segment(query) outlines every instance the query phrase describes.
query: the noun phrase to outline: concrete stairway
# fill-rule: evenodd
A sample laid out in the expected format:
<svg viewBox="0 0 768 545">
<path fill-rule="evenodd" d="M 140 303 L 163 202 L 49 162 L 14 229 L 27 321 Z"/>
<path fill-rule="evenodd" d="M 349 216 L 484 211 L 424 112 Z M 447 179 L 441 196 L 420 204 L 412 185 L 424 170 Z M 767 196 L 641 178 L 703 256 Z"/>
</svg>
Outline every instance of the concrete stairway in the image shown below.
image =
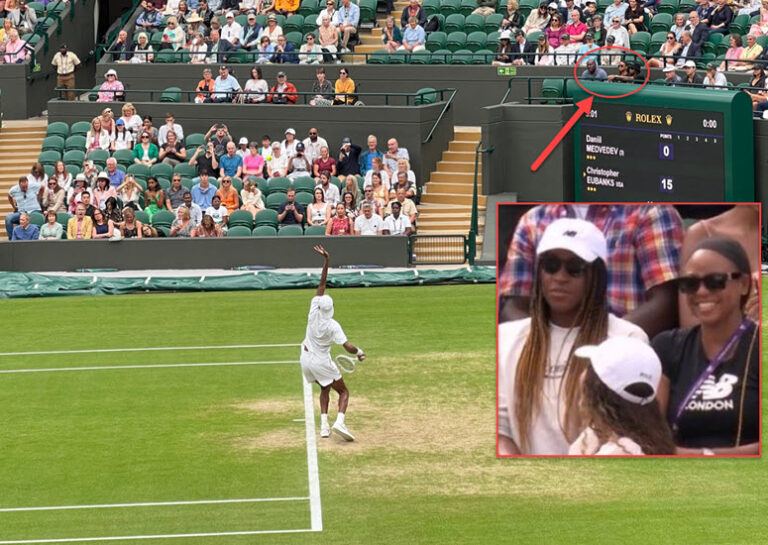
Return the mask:
<svg viewBox="0 0 768 545">
<path fill-rule="evenodd" d="M 360 33 L 360 44 L 355 47 L 355 53 L 370 53 L 383 48 L 382 37 L 382 32 L 381 28 L 385 26 L 386 16 L 380 13 L 376 17 L 378 27 L 368 30 L 363 29 Z M 400 26 L 400 18 L 403 10 L 409 5 L 408 1 L 399 0 L 395 2 L 395 8 L 392 14 L 396 21 L 396 26 Z M 354 61 L 355 64 L 364 64 L 364 58 L 356 57 Z"/>
<path fill-rule="evenodd" d="M 47 123 L 41 120 L 25 120 L 21 121 L 3 121 L 0 131 L 0 217 L 3 221 L 0 225 L 0 240 L 7 240 L 4 223 L 5 218 L 13 209 L 8 201 L 8 193 L 11 187 L 17 184 L 19 177 L 29 174 L 32 166 L 37 160 L 46 133 Z"/>
<path fill-rule="evenodd" d="M 429 180 L 425 185 L 419 208 L 418 233 L 426 235 L 451 234 L 468 234 L 471 221 L 474 172 L 475 149 L 481 137 L 480 127 L 454 127 L 454 140 L 450 142 L 448 150 L 443 152 L 442 160 L 437 163 L 437 170 L 432 173 Z M 481 251 L 483 227 L 485 218 L 486 196 L 478 194 L 478 211 L 479 231 L 477 240 L 479 256 Z M 478 174 L 478 192 L 482 191 L 481 162 Z"/>
</svg>

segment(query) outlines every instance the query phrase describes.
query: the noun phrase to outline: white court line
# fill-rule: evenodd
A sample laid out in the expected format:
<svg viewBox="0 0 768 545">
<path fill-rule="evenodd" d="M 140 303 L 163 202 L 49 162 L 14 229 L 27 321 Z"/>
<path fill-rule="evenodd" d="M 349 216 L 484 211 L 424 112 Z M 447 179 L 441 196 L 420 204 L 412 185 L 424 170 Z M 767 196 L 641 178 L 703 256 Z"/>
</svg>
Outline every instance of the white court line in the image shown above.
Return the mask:
<svg viewBox="0 0 768 545">
<path fill-rule="evenodd" d="M 0 508 L 0 512 L 52 511 L 61 510 L 86 509 L 119 508 L 164 506 L 189 505 L 218 504 L 245 503 L 268 502 L 297 501 L 302 501 L 309 500 L 309 497 L 277 497 L 275 498 L 256 498 L 234 499 L 208 500 L 184 501 L 158 502 L 127 503 L 117 504 L 106 504 L 84 505 L 31 507 L 11 508 Z"/>
<path fill-rule="evenodd" d="M 294 347 L 300 346 L 300 344 L 256 344 L 252 345 L 194 346 L 172 347 L 153 347 L 131 348 L 99 349 L 77 350 L 30 351 L 28 352 L 10 352 L 0 353 L 1 356 L 38 355 L 61 354 L 107 353 L 120 352 L 166 351 L 181 350 L 230 349 L 255 348 Z"/>
<path fill-rule="evenodd" d="M 148 535 L 126 536 L 92 537 L 82 538 L 44 539 L 0 541 L 0 545 L 19 545 L 26 544 L 59 543 L 86 542 L 101 541 L 136 540 L 202 537 L 234 536 L 249 535 L 295 533 L 304 533 L 316 531 L 312 529 L 288 529 L 286 530 L 275 530 L 253 531 L 202 533 L 176 534 Z"/>
<path fill-rule="evenodd" d="M 311 526 L 312 531 L 319 532 L 323 530 L 318 464 L 314 414 L 313 395 L 312 386 L 302 376 L 305 411 L 305 422 L 307 453 Z"/>
<path fill-rule="evenodd" d="M 285 361 L 262 361 L 228 362 L 196 363 L 172 364 L 123 365 L 113 366 L 68 367 L 56 368 L 24 369 L 20 369 L 0 370 L 0 374 L 27 373 L 49 372 L 70 371 L 114 370 L 131 369 L 160 368 L 195 367 L 234 366 L 264 365 L 285 364 L 298 364 L 298 361 L 287 360 Z"/>
</svg>

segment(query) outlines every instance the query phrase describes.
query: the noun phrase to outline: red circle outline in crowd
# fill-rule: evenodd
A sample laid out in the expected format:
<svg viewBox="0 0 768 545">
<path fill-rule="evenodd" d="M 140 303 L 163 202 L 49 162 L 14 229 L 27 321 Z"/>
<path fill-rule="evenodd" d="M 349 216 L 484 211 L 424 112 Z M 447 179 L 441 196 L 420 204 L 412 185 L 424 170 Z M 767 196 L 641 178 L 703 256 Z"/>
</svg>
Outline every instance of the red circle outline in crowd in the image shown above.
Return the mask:
<svg viewBox="0 0 768 545">
<path fill-rule="evenodd" d="M 574 77 L 577 83 L 585 92 L 598 97 L 609 99 L 616 99 L 626 97 L 638 92 L 648 83 L 650 75 L 650 68 L 646 59 L 641 55 L 635 51 L 624 47 L 616 46 L 611 47 L 607 46 L 603 46 L 589 51 L 578 58 L 574 67 Z M 645 65 L 646 69 L 646 77 L 643 83 L 636 89 L 627 93 L 619 95 L 607 95 L 596 93 L 585 88 L 579 80 L 579 77 L 577 72 L 583 58 L 596 52 L 605 49 L 619 49 L 633 54 L 641 59 Z"/>
</svg>

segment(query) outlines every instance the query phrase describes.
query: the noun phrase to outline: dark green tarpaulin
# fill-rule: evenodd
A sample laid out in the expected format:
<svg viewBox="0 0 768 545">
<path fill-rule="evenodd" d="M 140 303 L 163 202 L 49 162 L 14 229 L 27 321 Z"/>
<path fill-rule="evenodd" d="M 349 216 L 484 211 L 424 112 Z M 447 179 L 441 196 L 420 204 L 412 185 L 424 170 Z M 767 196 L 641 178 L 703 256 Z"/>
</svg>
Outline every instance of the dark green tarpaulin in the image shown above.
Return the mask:
<svg viewBox="0 0 768 545">
<path fill-rule="evenodd" d="M 317 287 L 319 280 L 319 273 L 279 273 L 267 271 L 258 271 L 229 276 L 161 277 L 144 276 L 127 278 L 90 276 L 62 276 L 15 272 L 0 272 L 0 298 L 11 298 L 86 295 L 109 295 L 153 291 L 222 291 L 309 288 Z M 329 274 L 328 287 L 367 287 L 425 285 L 445 283 L 493 283 L 496 279 L 495 267 L 464 267 L 455 269 L 414 269 L 396 272 L 369 270 Z"/>
</svg>

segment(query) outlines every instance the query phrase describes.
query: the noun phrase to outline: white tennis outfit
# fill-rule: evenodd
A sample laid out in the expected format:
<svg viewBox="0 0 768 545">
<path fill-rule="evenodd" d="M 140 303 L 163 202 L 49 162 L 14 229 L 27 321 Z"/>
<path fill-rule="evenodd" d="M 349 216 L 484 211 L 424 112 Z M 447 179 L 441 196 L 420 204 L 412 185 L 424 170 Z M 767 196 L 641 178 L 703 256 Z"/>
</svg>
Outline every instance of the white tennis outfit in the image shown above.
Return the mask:
<svg viewBox="0 0 768 545">
<path fill-rule="evenodd" d="M 341 378 L 341 374 L 331 359 L 330 352 L 332 344 L 343 344 L 347 342 L 347 338 L 339 323 L 333 319 L 333 303 L 331 297 L 325 295 L 313 297 L 311 301 L 305 338 L 301 346 L 301 355 L 300 360 L 303 374 L 308 383 L 316 382 L 324 387 Z"/>
</svg>

